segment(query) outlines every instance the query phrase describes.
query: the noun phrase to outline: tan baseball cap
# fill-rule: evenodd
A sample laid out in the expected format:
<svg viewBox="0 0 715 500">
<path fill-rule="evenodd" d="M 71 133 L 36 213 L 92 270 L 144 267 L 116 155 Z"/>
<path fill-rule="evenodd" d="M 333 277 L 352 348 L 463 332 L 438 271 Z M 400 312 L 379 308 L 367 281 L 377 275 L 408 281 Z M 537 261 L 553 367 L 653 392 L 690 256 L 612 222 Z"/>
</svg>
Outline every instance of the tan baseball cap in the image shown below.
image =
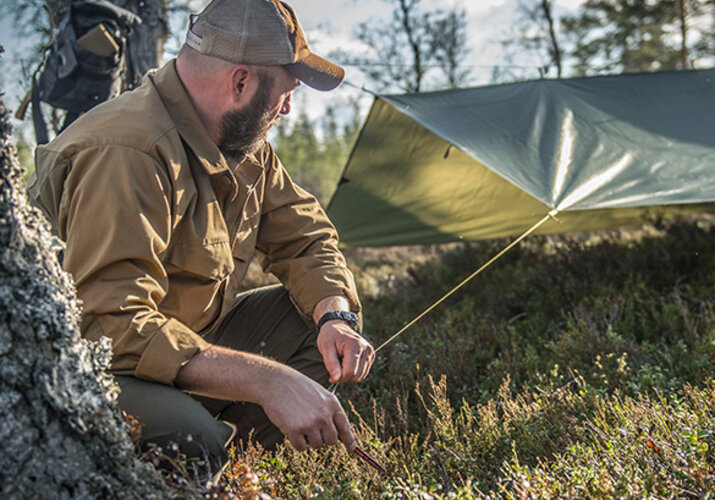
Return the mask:
<svg viewBox="0 0 715 500">
<path fill-rule="evenodd" d="M 191 16 L 190 24 L 186 40 L 187 45 L 203 54 L 238 64 L 273 66 L 282 66 L 307 85 L 318 90 L 332 90 L 340 84 L 344 77 L 344 69 L 312 53 L 309 48 L 296 16 L 291 7 L 284 2 L 276 0 L 213 0 L 200 14 Z"/>
</svg>

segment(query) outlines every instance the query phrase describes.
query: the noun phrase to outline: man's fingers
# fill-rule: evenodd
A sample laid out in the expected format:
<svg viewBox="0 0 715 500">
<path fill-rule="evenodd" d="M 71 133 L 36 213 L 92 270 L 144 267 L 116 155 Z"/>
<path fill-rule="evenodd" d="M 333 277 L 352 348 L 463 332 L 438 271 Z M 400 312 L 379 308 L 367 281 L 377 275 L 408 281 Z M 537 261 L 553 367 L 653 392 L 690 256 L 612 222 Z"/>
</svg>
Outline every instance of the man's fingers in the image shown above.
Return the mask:
<svg viewBox="0 0 715 500">
<path fill-rule="evenodd" d="M 349 355 L 349 362 L 347 357 L 343 357 L 343 381 L 359 382 L 366 378 L 368 374 L 374 358 L 374 350 L 370 344 L 363 341 L 357 345 L 357 351 Z"/>
<path fill-rule="evenodd" d="M 372 348 L 363 351 L 360 362 L 360 372 L 356 382 L 360 382 L 366 378 L 369 372 L 374 359 L 374 352 Z"/>
<path fill-rule="evenodd" d="M 322 431 L 321 434 L 324 444 L 329 445 L 333 445 L 337 443 L 338 439 L 338 431 L 331 421 L 331 425 L 326 426 Z"/>
<path fill-rule="evenodd" d="M 343 353 L 342 362 L 342 373 L 341 382 L 355 381 L 357 376 L 361 358 L 361 353 L 359 350 L 347 349 L 348 353 Z"/>
<path fill-rule="evenodd" d="M 320 430 L 316 428 L 310 431 L 305 437 L 306 441 L 311 448 L 316 449 L 320 448 L 323 444 L 323 440 L 322 435 Z"/>
<path fill-rule="evenodd" d="M 337 384 L 349 382 L 359 382 L 366 379 L 374 359 L 374 349 L 363 337 L 348 329 L 347 325 L 341 323 L 335 324 L 327 323 L 321 330 L 318 336 L 318 343 L 326 368 L 330 374 L 330 383 Z"/>
<path fill-rule="evenodd" d="M 340 440 L 346 447 L 348 451 L 352 452 L 356 445 L 354 437 L 347 417 L 341 407 L 341 409 L 335 413 L 333 420 L 338 433 L 338 436 Z"/>
<path fill-rule="evenodd" d="M 325 366 L 330 375 L 329 381 L 332 383 L 339 383 L 341 380 L 342 372 L 340 360 L 337 351 L 336 347 L 334 345 L 330 345 L 327 349 L 323 356 Z"/>
<path fill-rule="evenodd" d="M 305 436 L 301 434 L 290 434 L 288 438 L 293 447 L 298 451 L 304 451 L 307 447 L 307 442 Z"/>
</svg>

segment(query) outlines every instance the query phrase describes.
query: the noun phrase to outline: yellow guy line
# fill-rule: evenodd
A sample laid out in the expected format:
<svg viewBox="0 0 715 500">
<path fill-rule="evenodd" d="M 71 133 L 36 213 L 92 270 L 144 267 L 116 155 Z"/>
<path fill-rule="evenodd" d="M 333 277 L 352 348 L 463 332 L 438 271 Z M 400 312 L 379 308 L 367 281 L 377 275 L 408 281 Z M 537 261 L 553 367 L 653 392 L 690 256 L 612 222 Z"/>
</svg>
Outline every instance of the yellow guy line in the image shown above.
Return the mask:
<svg viewBox="0 0 715 500">
<path fill-rule="evenodd" d="M 415 318 L 404 326 L 385 342 L 375 349 L 376 354 L 378 352 L 390 343 L 447 299 L 495 262 L 515 246 L 528 236 L 535 231 L 548 220 L 551 218 L 558 221 L 555 216 L 560 212 L 556 209 L 553 209 L 538 222 L 498 253 L 482 266 L 430 306 Z M 328 389 L 332 393 L 336 394 L 337 384 L 331 384 Z"/>
<path fill-rule="evenodd" d="M 545 223 L 548 219 L 553 218 L 558 214 L 558 210 L 554 209 L 543 218 L 511 243 L 478 269 L 415 318 L 404 326 L 396 333 L 382 344 L 375 350 L 376 353 L 382 349 L 403 333 L 409 328 L 447 299 L 449 297 L 464 286 L 505 254 L 515 246 Z"/>
</svg>

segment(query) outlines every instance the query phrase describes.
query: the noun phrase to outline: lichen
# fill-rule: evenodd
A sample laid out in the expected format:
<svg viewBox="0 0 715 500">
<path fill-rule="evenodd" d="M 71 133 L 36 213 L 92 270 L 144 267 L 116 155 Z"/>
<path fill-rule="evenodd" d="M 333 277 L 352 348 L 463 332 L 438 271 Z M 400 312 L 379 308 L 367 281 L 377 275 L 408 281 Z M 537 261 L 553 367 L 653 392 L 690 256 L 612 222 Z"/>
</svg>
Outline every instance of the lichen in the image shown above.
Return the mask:
<svg viewBox="0 0 715 500">
<path fill-rule="evenodd" d="M 79 335 L 80 306 L 71 277 L 63 271 L 56 256 L 62 244 L 51 232 L 41 213 L 28 202 L 21 173 L 11 141 L 12 131 L 7 111 L 0 98 L 0 422 L 0 443 L 0 497 L 4 499 L 55 498 L 168 498 L 171 494 L 154 467 L 138 459 L 129 438 L 128 427 L 116 402 L 117 388 L 112 376 L 106 372 L 110 357 L 110 341 L 90 342 Z"/>
</svg>

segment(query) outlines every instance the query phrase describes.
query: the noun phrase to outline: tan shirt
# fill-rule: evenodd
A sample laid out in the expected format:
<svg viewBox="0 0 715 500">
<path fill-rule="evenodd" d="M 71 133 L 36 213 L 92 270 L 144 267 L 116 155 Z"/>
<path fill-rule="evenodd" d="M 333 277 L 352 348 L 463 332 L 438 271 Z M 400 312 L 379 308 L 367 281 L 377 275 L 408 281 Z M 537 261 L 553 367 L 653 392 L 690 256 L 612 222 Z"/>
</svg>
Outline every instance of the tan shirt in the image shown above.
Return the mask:
<svg viewBox="0 0 715 500">
<path fill-rule="evenodd" d="M 290 292 L 291 299 L 308 322 L 318 301 L 331 295 L 344 295 L 356 312 L 360 307 L 352 276 L 338 247 L 337 233 L 314 198 L 292 182 L 269 144 L 241 164 L 234 174 L 204 128 L 171 62 L 146 77 L 141 87 L 94 108 L 36 154 L 36 172 L 29 182 L 29 194 L 49 218 L 56 233 L 66 242 L 64 266 L 74 277 L 79 297 L 84 301 L 83 335 L 94 340 L 105 334 L 113 341 L 112 371 L 171 385 L 180 367 L 209 344 L 201 337 L 224 317 L 232 305 L 254 251 L 262 260 L 264 269 L 275 274 Z"/>
</svg>

